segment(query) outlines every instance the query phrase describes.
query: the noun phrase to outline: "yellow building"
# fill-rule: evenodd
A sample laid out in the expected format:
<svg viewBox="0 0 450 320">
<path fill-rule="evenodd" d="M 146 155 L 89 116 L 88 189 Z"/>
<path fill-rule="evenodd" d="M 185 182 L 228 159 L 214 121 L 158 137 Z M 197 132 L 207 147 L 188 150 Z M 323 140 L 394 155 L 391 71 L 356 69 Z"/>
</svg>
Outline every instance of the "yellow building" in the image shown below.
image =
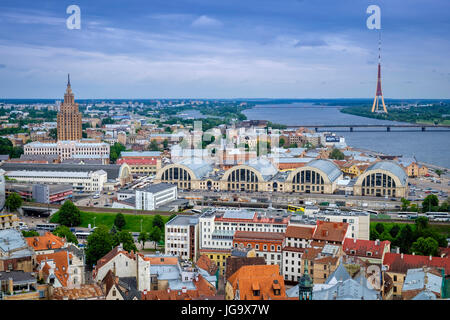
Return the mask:
<svg viewBox="0 0 450 320">
<path fill-rule="evenodd" d="M 231 256 L 231 250 L 211 249 L 200 249 L 200 254 L 205 255 L 213 261 L 214 261 L 219 268 L 219 274 L 225 275 L 226 262 L 226 259 Z"/>
</svg>

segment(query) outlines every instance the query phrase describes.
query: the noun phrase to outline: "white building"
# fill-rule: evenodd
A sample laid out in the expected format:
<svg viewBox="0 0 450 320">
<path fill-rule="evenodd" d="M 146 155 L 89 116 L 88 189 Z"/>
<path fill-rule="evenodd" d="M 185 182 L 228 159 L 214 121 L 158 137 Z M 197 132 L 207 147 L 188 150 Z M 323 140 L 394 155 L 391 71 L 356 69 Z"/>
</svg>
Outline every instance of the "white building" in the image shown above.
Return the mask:
<svg viewBox="0 0 450 320">
<path fill-rule="evenodd" d="M 200 249 L 208 249 L 231 250 L 233 247 L 233 238 L 236 231 L 269 232 L 284 233 L 288 224 L 289 217 L 273 215 L 269 215 L 247 210 L 225 210 L 222 212 L 212 209 L 204 213 L 200 218 Z"/>
<path fill-rule="evenodd" d="M 103 164 L 109 163 L 110 149 L 110 145 L 106 143 L 86 143 L 74 141 L 59 141 L 55 143 L 44 143 L 35 141 L 37 142 L 28 143 L 24 147 L 24 155 L 58 155 L 61 161 L 68 159 L 101 159 Z"/>
<path fill-rule="evenodd" d="M 199 216 L 178 215 L 165 224 L 165 253 L 177 256 L 183 259 L 189 259 L 197 261 L 199 256 L 198 250 L 199 248 Z"/>
<path fill-rule="evenodd" d="M 163 183 L 154 184 L 142 189 L 136 189 L 136 209 L 141 210 L 154 210 L 162 205 L 177 199 L 177 186 L 175 185 Z"/>
<path fill-rule="evenodd" d="M 19 171 L 9 171 L 5 174 L 8 178 L 17 180 L 17 181 L 29 183 L 54 184 L 71 184 L 74 190 L 92 192 L 99 192 L 103 190 L 103 186 L 107 180 L 107 174 L 104 170 L 100 170 L 87 172 L 52 171 L 43 171 L 21 170 Z"/>
</svg>

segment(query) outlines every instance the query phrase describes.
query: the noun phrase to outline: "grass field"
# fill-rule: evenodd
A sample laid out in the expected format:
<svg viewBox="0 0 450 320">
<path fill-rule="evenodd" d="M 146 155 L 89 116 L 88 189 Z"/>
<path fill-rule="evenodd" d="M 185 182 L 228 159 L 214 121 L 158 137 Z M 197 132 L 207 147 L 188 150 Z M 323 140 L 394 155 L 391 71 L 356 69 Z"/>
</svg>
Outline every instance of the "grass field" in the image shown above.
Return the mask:
<svg viewBox="0 0 450 320">
<path fill-rule="evenodd" d="M 104 225 L 110 229 L 113 226 L 115 217 L 116 217 L 117 213 L 101 213 L 87 212 L 81 211 L 81 225 L 78 227 L 87 227 L 90 223 L 92 228 L 94 225 L 94 217 L 95 219 L 95 226 Z M 153 215 L 138 215 L 124 214 L 126 224 L 123 230 L 131 232 L 141 232 L 141 219 L 142 221 L 142 230 L 148 232 L 152 229 L 152 225 Z M 50 222 L 54 222 L 58 221 L 58 213 L 55 213 L 51 218 Z M 162 216 L 163 221 L 167 222 L 169 217 L 167 216 Z"/>
</svg>

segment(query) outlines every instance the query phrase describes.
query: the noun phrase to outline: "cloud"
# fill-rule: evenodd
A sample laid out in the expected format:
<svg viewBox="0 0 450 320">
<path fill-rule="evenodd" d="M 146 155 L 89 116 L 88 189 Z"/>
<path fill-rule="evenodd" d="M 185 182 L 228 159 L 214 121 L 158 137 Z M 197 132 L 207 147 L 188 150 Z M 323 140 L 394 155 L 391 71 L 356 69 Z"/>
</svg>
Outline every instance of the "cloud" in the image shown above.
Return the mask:
<svg viewBox="0 0 450 320">
<path fill-rule="evenodd" d="M 217 19 L 211 18 L 205 15 L 203 15 L 201 16 L 192 22 L 192 26 L 197 27 L 219 27 L 223 25 L 223 23 Z"/>
<path fill-rule="evenodd" d="M 321 39 L 314 39 L 310 40 L 297 40 L 295 44 L 294 43 L 294 47 L 316 47 L 327 46 L 328 44 L 327 42 Z"/>
</svg>

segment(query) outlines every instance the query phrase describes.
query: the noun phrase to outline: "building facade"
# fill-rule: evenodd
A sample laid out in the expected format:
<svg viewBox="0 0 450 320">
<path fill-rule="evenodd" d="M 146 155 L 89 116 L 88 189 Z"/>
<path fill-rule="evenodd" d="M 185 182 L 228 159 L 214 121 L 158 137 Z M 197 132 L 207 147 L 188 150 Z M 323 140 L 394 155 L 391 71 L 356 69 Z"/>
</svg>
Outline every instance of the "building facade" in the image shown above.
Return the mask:
<svg viewBox="0 0 450 320">
<path fill-rule="evenodd" d="M 68 80 L 66 92 L 64 96 L 64 102 L 60 105 L 60 109 L 57 118 L 57 136 L 58 140 L 63 140 L 78 141 L 82 139 L 82 115 L 78 108 L 78 104 L 74 100 L 74 95 L 71 88 L 70 80 L 70 76 L 68 76 Z"/>
</svg>

